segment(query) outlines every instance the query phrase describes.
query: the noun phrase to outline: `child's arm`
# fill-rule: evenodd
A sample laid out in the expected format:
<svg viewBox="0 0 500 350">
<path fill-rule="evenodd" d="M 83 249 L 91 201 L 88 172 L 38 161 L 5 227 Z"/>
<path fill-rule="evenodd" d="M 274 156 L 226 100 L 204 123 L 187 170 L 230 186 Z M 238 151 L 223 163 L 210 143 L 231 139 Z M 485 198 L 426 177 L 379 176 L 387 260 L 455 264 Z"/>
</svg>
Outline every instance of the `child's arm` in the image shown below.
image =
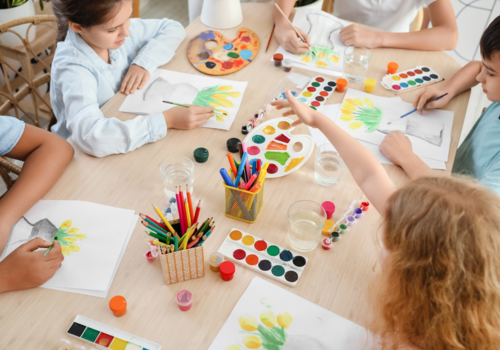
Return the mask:
<svg viewBox="0 0 500 350">
<path fill-rule="evenodd" d="M 304 104 L 297 101 L 290 91 L 286 91 L 287 100 L 279 100 L 271 103 L 279 109 L 290 107 L 293 109 L 284 113 L 283 116 L 287 116 L 295 114 L 301 119 L 293 123 L 292 127 L 302 122 L 312 127 L 319 128 L 336 149 L 349 169 L 353 177 L 366 196 L 372 203 L 381 215 L 385 217 L 387 200 L 395 190 L 395 186 L 380 163 L 365 147 L 344 131 L 323 114 L 313 110 Z"/>
<path fill-rule="evenodd" d="M 275 25 L 275 34 L 278 41 L 285 49 L 293 54 L 298 54 L 305 53 L 311 45 L 310 38 L 306 33 L 299 28 L 297 29 L 306 41 L 306 43 L 302 42 L 298 37 L 296 33 L 287 21 L 275 6 L 273 8 L 273 16 Z M 296 0 L 275 0 L 275 2 L 281 9 L 286 16 L 289 16 L 292 11 L 295 4 Z"/>
<path fill-rule="evenodd" d="M 450 0 L 437 0 L 428 6 L 432 27 L 415 32 L 401 33 L 394 33 L 375 30 L 355 24 L 344 28 L 340 32 L 340 38 L 347 46 L 361 46 L 369 48 L 383 47 L 420 50 L 451 50 L 456 47 L 458 40 L 458 30 L 454 11 L 452 6 Z"/>
</svg>

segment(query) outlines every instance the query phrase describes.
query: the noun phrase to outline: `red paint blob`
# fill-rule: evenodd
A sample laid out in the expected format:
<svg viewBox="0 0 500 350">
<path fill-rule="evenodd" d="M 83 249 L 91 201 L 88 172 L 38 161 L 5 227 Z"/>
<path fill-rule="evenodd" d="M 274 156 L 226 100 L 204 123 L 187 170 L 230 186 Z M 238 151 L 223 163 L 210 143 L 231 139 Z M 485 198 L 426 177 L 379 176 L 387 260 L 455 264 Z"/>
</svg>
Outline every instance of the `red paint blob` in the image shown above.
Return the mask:
<svg viewBox="0 0 500 350">
<path fill-rule="evenodd" d="M 320 105 L 320 103 L 316 101 L 311 102 L 311 105 L 317 107 L 321 106 Z"/>
<path fill-rule="evenodd" d="M 316 78 L 316 81 L 319 82 L 323 82 L 324 80 L 324 78 L 320 77 Z"/>
<path fill-rule="evenodd" d="M 263 240 L 258 240 L 254 245 L 255 249 L 258 251 L 263 251 L 267 249 L 267 243 Z"/>
<path fill-rule="evenodd" d="M 406 74 L 402 73 L 399 75 L 399 76 L 404 79 L 406 79 L 408 76 Z"/>
<path fill-rule="evenodd" d="M 406 74 L 409 76 L 415 76 L 415 73 L 411 71 L 408 71 Z"/>
<path fill-rule="evenodd" d="M 244 42 L 251 42 L 251 40 L 249 36 L 243 36 L 242 38 L 241 36 L 241 41 Z"/>
<path fill-rule="evenodd" d="M 111 344 L 111 341 L 115 338 L 112 336 L 101 332 L 99 336 L 95 341 L 95 343 L 102 346 L 107 347 Z"/>
<path fill-rule="evenodd" d="M 278 172 L 278 167 L 274 164 L 270 164 L 267 169 L 267 172 L 270 174 L 274 174 Z"/>
<path fill-rule="evenodd" d="M 258 155 L 260 153 L 260 149 L 256 146 L 252 146 L 247 148 L 247 151 L 249 155 Z"/>
<path fill-rule="evenodd" d="M 315 92 L 316 90 L 316 88 L 312 87 L 308 87 L 307 90 L 311 92 Z"/>
<path fill-rule="evenodd" d="M 278 136 L 274 139 L 285 143 L 289 143 L 290 139 L 283 134 L 282 134 Z M 248 149 L 247 151 L 249 152 Z"/>
<path fill-rule="evenodd" d="M 328 97 L 328 92 L 324 91 L 321 91 L 319 94 L 322 96 L 326 97 L 327 95 Z"/>
<path fill-rule="evenodd" d="M 394 85 L 391 87 L 395 90 L 399 90 L 402 88 L 398 85 Z"/>
<path fill-rule="evenodd" d="M 417 69 L 416 68 L 415 73 L 420 74 L 424 73 L 420 70 L 418 69 Z"/>
<path fill-rule="evenodd" d="M 246 253 L 245 251 L 241 249 L 238 249 L 233 252 L 233 257 L 237 260 L 242 260 L 246 257 Z"/>
<path fill-rule="evenodd" d="M 226 61 L 222 63 L 222 68 L 225 69 L 230 69 L 234 66 L 234 62 L 232 61 Z"/>
</svg>

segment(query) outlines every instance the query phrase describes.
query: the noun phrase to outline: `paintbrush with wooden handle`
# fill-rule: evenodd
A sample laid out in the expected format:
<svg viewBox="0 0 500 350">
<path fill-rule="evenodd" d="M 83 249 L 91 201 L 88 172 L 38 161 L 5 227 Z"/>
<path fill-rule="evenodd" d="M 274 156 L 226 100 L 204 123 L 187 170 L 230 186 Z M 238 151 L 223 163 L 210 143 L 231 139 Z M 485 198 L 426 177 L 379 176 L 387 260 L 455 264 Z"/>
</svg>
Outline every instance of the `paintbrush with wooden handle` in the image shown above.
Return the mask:
<svg viewBox="0 0 500 350">
<path fill-rule="evenodd" d="M 302 36 L 295 26 L 292 24 L 288 18 L 277 4 L 275 2 L 275 5 L 283 16 L 291 26 L 294 30 L 298 36 L 302 41 L 302 42 L 306 43 L 306 41 Z M 315 52 L 313 51 L 311 47 L 308 47 L 308 50 L 311 51 L 314 56 L 316 56 Z"/>
</svg>

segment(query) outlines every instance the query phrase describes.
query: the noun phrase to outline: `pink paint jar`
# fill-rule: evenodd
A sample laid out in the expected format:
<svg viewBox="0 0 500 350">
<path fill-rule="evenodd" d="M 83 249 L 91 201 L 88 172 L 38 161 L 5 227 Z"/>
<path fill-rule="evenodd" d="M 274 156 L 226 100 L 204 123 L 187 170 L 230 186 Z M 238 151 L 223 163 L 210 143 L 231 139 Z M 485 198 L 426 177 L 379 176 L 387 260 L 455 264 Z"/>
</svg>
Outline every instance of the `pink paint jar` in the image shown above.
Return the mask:
<svg viewBox="0 0 500 350">
<path fill-rule="evenodd" d="M 224 281 L 229 281 L 233 279 L 235 271 L 235 264 L 229 261 L 224 261 L 220 266 L 219 268 L 221 277 Z"/>
<path fill-rule="evenodd" d="M 329 201 L 326 201 L 322 203 L 322 206 L 324 210 L 325 210 L 327 215 L 327 219 L 331 219 L 332 216 L 335 211 L 335 207 L 334 203 L 333 203 Z"/>
<path fill-rule="evenodd" d="M 193 298 L 192 297 L 192 293 L 186 290 L 181 290 L 177 295 L 176 300 L 180 310 L 184 311 L 188 311 L 191 307 Z"/>
</svg>

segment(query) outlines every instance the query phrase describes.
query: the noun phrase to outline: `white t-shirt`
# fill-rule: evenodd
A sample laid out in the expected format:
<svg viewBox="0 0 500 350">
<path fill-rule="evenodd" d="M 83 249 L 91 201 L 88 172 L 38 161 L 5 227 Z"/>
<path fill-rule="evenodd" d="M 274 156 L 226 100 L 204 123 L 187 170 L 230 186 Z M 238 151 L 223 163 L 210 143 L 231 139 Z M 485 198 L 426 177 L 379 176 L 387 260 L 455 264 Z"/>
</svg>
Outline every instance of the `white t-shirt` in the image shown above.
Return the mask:
<svg viewBox="0 0 500 350">
<path fill-rule="evenodd" d="M 339 18 L 366 25 L 390 32 L 408 32 L 420 8 L 427 7 L 436 0 L 336 0 L 334 4 L 334 15 Z"/>
</svg>

